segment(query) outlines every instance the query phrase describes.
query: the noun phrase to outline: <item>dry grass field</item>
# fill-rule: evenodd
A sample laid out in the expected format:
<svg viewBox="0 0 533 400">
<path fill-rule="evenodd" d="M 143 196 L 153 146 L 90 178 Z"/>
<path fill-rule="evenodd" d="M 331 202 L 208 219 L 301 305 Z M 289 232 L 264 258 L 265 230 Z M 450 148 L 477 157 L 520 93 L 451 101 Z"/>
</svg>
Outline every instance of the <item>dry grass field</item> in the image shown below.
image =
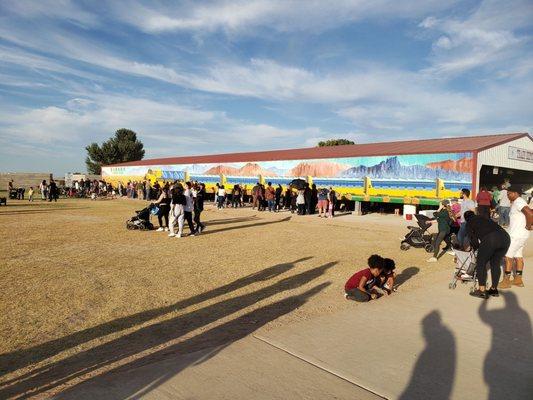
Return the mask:
<svg viewBox="0 0 533 400">
<path fill-rule="evenodd" d="M 376 252 L 396 259 L 402 283 L 395 296 L 406 296 L 412 288 L 423 284 L 426 277 L 435 271 L 452 268 L 452 257 L 445 255 L 437 265 L 425 265 L 426 253 L 422 250 L 399 251 L 399 239 L 405 232 L 405 223 L 400 217 L 373 215 L 359 217 L 348 215 L 329 220 L 308 216 L 302 217 L 285 212 L 272 214 L 245 209 L 214 210 L 209 206 L 203 216 L 209 229 L 199 237 L 168 238 L 166 233 L 125 230 L 125 222 L 143 202 L 129 200 L 61 200 L 57 203 L 33 202 L 10 202 L 7 207 L 0 207 L 0 397 L 46 397 L 90 377 L 132 362 L 148 362 L 167 353 L 188 353 L 204 347 L 226 344 L 258 330 L 267 329 L 341 309 L 362 307 L 343 298 L 343 283 L 354 270 L 365 266 L 366 258 Z M 222 323 L 226 327 L 221 331 L 211 330 Z M 280 306 L 264 307 L 279 302 Z M 218 334 L 201 334 L 210 331 Z M 253 312 L 264 308 L 265 312 Z"/>
</svg>

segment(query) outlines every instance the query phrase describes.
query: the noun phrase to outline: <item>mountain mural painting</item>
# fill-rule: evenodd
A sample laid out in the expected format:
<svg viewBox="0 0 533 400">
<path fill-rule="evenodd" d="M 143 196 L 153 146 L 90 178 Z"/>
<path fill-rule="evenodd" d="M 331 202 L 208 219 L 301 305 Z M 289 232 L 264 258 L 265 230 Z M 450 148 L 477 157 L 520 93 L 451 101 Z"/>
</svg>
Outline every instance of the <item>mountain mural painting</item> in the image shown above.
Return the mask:
<svg viewBox="0 0 533 400">
<path fill-rule="evenodd" d="M 367 177 L 373 180 L 392 182 L 395 188 L 412 187 L 415 181 L 431 188 L 438 177 L 447 183 L 453 183 L 455 187 L 470 187 L 472 182 L 472 173 L 473 161 L 471 153 L 445 153 L 441 154 L 401 155 L 323 159 L 293 160 L 255 161 L 232 163 L 179 164 L 167 165 L 108 167 L 103 168 L 103 178 L 126 180 L 143 180 L 149 168 L 170 171 L 187 171 L 191 179 L 203 180 L 207 182 L 216 182 L 220 175 L 232 177 L 231 182 L 254 182 L 260 175 L 266 179 L 270 178 L 274 181 L 284 181 L 284 178 L 305 177 L 309 176 L 323 180 L 327 178 L 328 185 L 337 186 L 353 186 L 363 178 Z M 348 184 L 352 180 L 352 185 Z"/>
</svg>

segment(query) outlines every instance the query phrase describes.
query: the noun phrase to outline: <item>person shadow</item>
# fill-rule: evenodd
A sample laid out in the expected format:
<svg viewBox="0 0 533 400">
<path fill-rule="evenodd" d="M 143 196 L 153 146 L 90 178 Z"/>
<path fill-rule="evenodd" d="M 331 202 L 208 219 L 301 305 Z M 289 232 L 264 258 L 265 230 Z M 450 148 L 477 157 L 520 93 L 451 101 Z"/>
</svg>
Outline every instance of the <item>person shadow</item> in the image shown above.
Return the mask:
<svg viewBox="0 0 533 400">
<path fill-rule="evenodd" d="M 455 339 L 451 330 L 442 323 L 440 311 L 434 310 L 425 316 L 422 321 L 422 330 L 426 344 L 416 363 L 409 383 L 399 398 L 401 400 L 428 400 L 432 399 L 439 400 L 449 399 L 453 388 L 453 384 L 455 377 L 456 365 L 457 359 Z"/>
<path fill-rule="evenodd" d="M 396 276 L 395 281 L 395 288 L 399 287 L 408 280 L 415 275 L 421 270 L 417 267 L 412 266 L 405 269 L 399 274 Z"/>
<path fill-rule="evenodd" d="M 519 306 L 516 295 L 511 291 L 500 292 L 505 301 L 505 307 L 493 310 L 487 310 L 487 301 L 482 302 L 478 311 L 480 319 L 492 329 L 491 347 L 484 361 L 483 373 L 484 379 L 489 388 L 488 400 L 505 399 L 533 399 L 533 346 L 532 325 L 528 313 Z"/>
</svg>

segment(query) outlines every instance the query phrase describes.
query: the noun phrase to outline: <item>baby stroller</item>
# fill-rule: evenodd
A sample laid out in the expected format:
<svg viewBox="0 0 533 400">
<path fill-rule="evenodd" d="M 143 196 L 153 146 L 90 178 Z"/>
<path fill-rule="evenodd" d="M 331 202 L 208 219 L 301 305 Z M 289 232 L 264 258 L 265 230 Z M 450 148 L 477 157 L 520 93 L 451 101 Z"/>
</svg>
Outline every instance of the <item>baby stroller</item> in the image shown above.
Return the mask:
<svg viewBox="0 0 533 400">
<path fill-rule="evenodd" d="M 416 219 L 418 226 L 408 226 L 409 231 L 402 240 L 400 245 L 400 249 L 404 251 L 408 250 L 411 247 L 420 248 L 424 248 L 426 252 L 431 253 L 434 251 L 433 240 L 433 235 L 427 233 L 427 231 L 431 225 L 430 221 L 432 219 L 422 214 L 415 214 L 414 217 Z"/>
<path fill-rule="evenodd" d="M 449 284 L 449 289 L 455 289 L 458 281 L 463 282 L 461 283 L 474 282 L 475 284 L 476 278 L 476 252 L 472 250 L 470 251 L 463 251 L 456 248 L 454 249 L 455 255 L 455 260 L 456 266 L 452 278 L 452 280 Z"/>
<path fill-rule="evenodd" d="M 149 206 L 139 211 L 136 211 L 136 216 L 133 217 L 126 222 L 126 226 L 128 230 L 150 230 L 154 229 L 153 225 L 150 221 L 150 214 L 157 214 L 159 210 L 157 206 L 151 203 Z"/>
</svg>

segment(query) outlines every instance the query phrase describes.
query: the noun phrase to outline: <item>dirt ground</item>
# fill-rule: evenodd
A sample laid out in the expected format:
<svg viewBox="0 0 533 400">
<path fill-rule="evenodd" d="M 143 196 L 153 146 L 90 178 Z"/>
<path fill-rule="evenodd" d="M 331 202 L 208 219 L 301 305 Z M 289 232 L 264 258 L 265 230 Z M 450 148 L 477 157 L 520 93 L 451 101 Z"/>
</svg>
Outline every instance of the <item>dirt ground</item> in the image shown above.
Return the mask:
<svg viewBox="0 0 533 400">
<path fill-rule="evenodd" d="M 186 353 L 235 340 L 245 331 L 265 330 L 349 307 L 356 312 L 360 306 L 343 298 L 343 284 L 355 270 L 365 267 L 367 257 L 375 252 L 395 259 L 402 284 L 395 296 L 408 296 L 411 289 L 424 284 L 425 277 L 439 270 L 453 268 L 452 256 L 446 255 L 436 264 L 426 264 L 427 254 L 421 249 L 399 250 L 399 240 L 405 233 L 407 223 L 400 217 L 391 215 L 341 216 L 328 220 L 312 216 L 296 216 L 288 212 L 272 213 L 255 211 L 250 208 L 215 210 L 208 206 L 203 216 L 208 229 L 199 237 L 168 238 L 166 233 L 125 230 L 125 222 L 144 202 L 123 199 L 94 201 L 62 199 L 58 203 L 34 202 L 10 202 L 9 206 L 0 208 L 0 397 L 46 397 L 90 377 L 171 346 L 174 353 Z M 240 322 L 216 337 L 208 337 L 191 347 L 175 345 L 238 318 Z M 270 313 L 259 315 L 252 311 L 278 301 L 285 309 L 269 307 Z M 306 297 L 294 304 L 279 301 L 301 294 Z"/>
</svg>

